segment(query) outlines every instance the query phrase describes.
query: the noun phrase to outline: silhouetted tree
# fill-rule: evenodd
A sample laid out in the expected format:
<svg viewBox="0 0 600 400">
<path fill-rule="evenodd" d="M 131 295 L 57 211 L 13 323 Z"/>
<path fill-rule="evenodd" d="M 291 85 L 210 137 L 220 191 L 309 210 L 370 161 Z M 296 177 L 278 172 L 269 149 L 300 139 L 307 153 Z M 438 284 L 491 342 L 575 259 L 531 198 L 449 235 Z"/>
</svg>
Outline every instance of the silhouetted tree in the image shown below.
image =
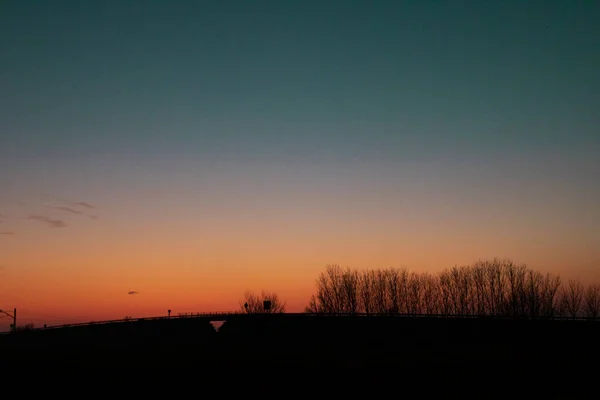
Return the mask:
<svg viewBox="0 0 600 400">
<path fill-rule="evenodd" d="M 318 300 L 315 295 L 311 295 L 308 306 L 306 306 L 305 311 L 307 313 L 324 313 L 325 311 L 321 308 Z"/>
<path fill-rule="evenodd" d="M 345 312 L 353 314 L 359 312 L 359 275 L 357 271 L 346 270 L 342 274 L 342 283 L 343 289 L 342 296 L 344 300 L 345 306 Z"/>
<path fill-rule="evenodd" d="M 440 313 L 440 301 L 439 280 L 437 276 L 428 273 L 424 273 L 420 275 L 422 290 L 422 312 L 428 314 L 436 314 Z"/>
<path fill-rule="evenodd" d="M 584 297 L 584 288 L 582 284 L 577 280 L 569 280 L 567 286 L 562 288 L 562 308 L 566 316 L 573 318 L 577 317 L 581 308 Z"/>
<path fill-rule="evenodd" d="M 485 270 L 486 286 L 488 293 L 486 297 L 486 310 L 489 315 L 501 315 L 506 302 L 506 293 L 507 285 L 506 276 L 504 272 L 505 269 L 502 261 L 497 259 L 489 261 L 480 261 L 475 264 L 479 265 Z"/>
<path fill-rule="evenodd" d="M 386 312 L 390 314 L 396 314 L 400 313 L 401 307 L 401 300 L 400 289 L 401 285 L 403 285 L 401 272 L 397 269 L 389 269 L 385 271 L 384 277 L 384 284 L 388 297 L 386 302 L 387 306 L 382 312 Z"/>
<path fill-rule="evenodd" d="M 558 296 L 558 292 L 561 286 L 561 278 L 558 276 L 553 276 L 550 274 L 546 274 L 542 283 L 542 287 L 541 294 L 542 299 L 541 316 L 544 317 L 554 317 L 556 313 L 557 309 L 557 304 L 559 300 Z"/>
<path fill-rule="evenodd" d="M 526 302 L 525 306 L 526 308 L 526 312 L 530 318 L 535 318 L 540 316 L 540 312 L 542 299 L 542 290 L 543 276 L 539 273 L 537 271 L 527 270 L 526 277 L 526 292 L 525 296 Z"/>
<path fill-rule="evenodd" d="M 473 306 L 471 299 L 471 272 L 468 267 L 458 267 L 456 266 L 450 269 L 446 269 L 440 273 L 440 282 L 441 290 L 443 294 L 445 303 L 444 307 L 447 314 L 454 315 L 465 315 L 472 314 Z"/>
<path fill-rule="evenodd" d="M 329 313 L 334 314 L 357 312 L 359 305 L 359 292 L 358 287 L 359 277 L 357 273 L 348 269 L 344 269 L 338 265 L 328 265 L 325 271 L 320 274 L 316 282 L 317 286 L 317 293 L 312 297 L 307 309 L 311 312 Z"/>
<path fill-rule="evenodd" d="M 374 286 L 374 304 L 376 313 L 387 313 L 392 307 L 388 305 L 391 296 L 389 295 L 390 291 L 387 281 L 387 275 L 391 272 L 387 270 L 376 270 L 376 278 Z"/>
<path fill-rule="evenodd" d="M 525 287 L 526 265 L 516 265 L 512 262 L 508 262 L 503 265 L 503 272 L 507 280 L 506 301 L 504 305 L 504 314 L 513 317 L 521 317 L 525 316 Z"/>
<path fill-rule="evenodd" d="M 496 259 L 490 260 L 480 260 L 471 265 L 446 269 L 437 274 L 421 273 L 410 273 L 405 269 L 386 269 L 355 271 L 335 265 L 330 265 L 321 273 L 316 281 L 317 291 L 310 299 L 305 311 L 314 313 L 421 314 L 510 316 L 528 318 L 551 317 L 559 312 L 562 296 L 558 296 L 561 285 L 560 277 L 542 273 L 528 269 L 524 264 L 518 265 L 509 260 Z"/>
<path fill-rule="evenodd" d="M 251 291 L 247 291 L 244 295 L 244 299 L 240 303 L 240 308 L 242 312 L 249 313 L 284 313 L 286 307 L 285 302 L 282 301 L 276 293 L 263 290 L 260 295 L 258 295 Z M 265 301 L 270 302 L 270 308 L 265 311 L 264 304 Z"/>
<path fill-rule="evenodd" d="M 600 317 L 600 284 L 591 284 L 586 288 L 584 298 L 584 302 L 585 312 L 588 317 L 592 318 L 596 318 Z"/>
<path fill-rule="evenodd" d="M 363 270 L 359 276 L 359 282 L 358 284 L 359 288 L 360 308 L 364 313 L 368 314 L 372 314 L 376 309 L 374 302 L 376 276 L 375 271 L 371 270 Z"/>
</svg>

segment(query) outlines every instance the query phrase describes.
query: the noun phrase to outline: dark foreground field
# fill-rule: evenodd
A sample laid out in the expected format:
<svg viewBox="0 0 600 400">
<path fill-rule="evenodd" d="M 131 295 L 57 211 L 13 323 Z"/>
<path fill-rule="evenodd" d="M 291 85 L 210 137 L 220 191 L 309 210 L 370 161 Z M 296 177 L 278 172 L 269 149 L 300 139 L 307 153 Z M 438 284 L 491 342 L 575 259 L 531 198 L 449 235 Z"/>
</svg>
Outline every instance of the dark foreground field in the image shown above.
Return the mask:
<svg viewBox="0 0 600 400">
<path fill-rule="evenodd" d="M 201 318 L 150 320 L 22 332 L 0 336 L 0 354 L 4 365 L 42 367 L 66 366 L 139 367 L 304 367 L 360 367 L 391 368 L 438 367 L 451 368 L 488 366 L 512 368 L 596 369 L 600 353 L 600 321 L 504 320 L 474 318 L 340 317 L 283 315 L 243 315 L 230 318 L 217 333 L 208 320 Z"/>
</svg>

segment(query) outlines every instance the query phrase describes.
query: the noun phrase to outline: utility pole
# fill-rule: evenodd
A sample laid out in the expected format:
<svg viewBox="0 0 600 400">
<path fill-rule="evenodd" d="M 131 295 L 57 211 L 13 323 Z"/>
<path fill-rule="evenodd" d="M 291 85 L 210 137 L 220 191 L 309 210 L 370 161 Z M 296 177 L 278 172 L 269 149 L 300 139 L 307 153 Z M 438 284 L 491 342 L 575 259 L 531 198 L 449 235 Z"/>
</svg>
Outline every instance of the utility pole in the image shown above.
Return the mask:
<svg viewBox="0 0 600 400">
<path fill-rule="evenodd" d="M 13 323 L 11 326 L 11 327 L 14 333 L 17 329 L 16 320 L 17 322 L 17 312 L 16 308 L 14 308 L 12 316 L 9 312 L 4 311 L 1 309 L 0 308 L 0 313 L 4 314 L 12 318 L 13 318 Z"/>
</svg>

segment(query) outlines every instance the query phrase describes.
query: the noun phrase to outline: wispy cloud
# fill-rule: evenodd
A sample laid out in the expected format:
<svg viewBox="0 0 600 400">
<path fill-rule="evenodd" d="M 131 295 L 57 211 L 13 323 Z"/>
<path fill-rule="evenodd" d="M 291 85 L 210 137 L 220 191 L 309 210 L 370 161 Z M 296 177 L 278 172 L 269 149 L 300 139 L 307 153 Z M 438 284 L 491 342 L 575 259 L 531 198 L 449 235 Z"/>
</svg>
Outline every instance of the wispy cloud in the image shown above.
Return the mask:
<svg viewBox="0 0 600 400">
<path fill-rule="evenodd" d="M 49 226 L 54 228 L 58 228 L 65 227 L 67 226 L 65 222 L 61 220 L 52 219 L 48 217 L 36 215 L 30 215 L 26 218 L 32 220 L 33 220 L 45 223 Z"/>
<path fill-rule="evenodd" d="M 85 214 L 82 212 L 69 207 L 61 206 L 47 206 L 45 207 L 49 208 L 66 212 L 80 215 Z"/>
<path fill-rule="evenodd" d="M 88 202 L 82 201 L 76 201 L 73 199 L 67 199 L 60 197 L 55 196 L 46 194 L 46 195 L 41 196 L 43 197 L 47 200 L 49 201 L 56 202 L 68 205 L 75 207 L 81 207 L 89 209 L 95 209 L 98 208 L 94 205 Z"/>
<path fill-rule="evenodd" d="M 14 235 L 14 232 L 0 232 L 0 236 L 1 235 L 11 236 Z"/>
<path fill-rule="evenodd" d="M 60 211 L 67 213 L 85 216 L 92 220 L 97 220 L 99 217 L 96 215 L 91 215 L 86 212 L 89 210 L 95 210 L 98 208 L 93 205 L 89 203 L 85 202 L 68 202 L 64 201 L 69 205 L 64 205 L 60 206 L 56 205 L 46 205 L 46 207 L 52 209 Z M 55 200 L 60 200 L 59 198 Z M 83 208 L 86 210 L 81 210 Z"/>
<path fill-rule="evenodd" d="M 139 293 L 136 291 L 129 291 L 128 294 L 131 295 L 135 295 Z"/>
<path fill-rule="evenodd" d="M 78 206 L 84 207 L 90 209 L 95 209 L 96 207 L 88 203 L 84 202 L 76 202 L 78 203 L 74 203 Z"/>
</svg>

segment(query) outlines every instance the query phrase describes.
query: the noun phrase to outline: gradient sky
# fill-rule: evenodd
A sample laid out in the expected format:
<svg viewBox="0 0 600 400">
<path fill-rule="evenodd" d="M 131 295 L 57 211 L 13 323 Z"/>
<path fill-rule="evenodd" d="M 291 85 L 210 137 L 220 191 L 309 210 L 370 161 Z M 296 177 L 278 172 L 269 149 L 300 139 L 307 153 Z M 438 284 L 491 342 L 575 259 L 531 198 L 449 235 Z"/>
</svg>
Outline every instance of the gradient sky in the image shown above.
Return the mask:
<svg viewBox="0 0 600 400">
<path fill-rule="evenodd" d="M 600 3 L 596 1 L 124 1 L 3 1 L 0 9 L 0 309 L 18 308 L 21 322 L 56 323 L 146 315 L 235 309 L 245 290 L 274 290 L 288 302 L 289 311 L 301 311 L 313 290 L 315 278 L 329 262 L 357 268 L 405 267 L 417 271 L 436 271 L 482 258 L 507 257 L 541 271 L 600 281 Z M 8 318 L 0 318 L 0 329 L 8 327 Z"/>
</svg>

